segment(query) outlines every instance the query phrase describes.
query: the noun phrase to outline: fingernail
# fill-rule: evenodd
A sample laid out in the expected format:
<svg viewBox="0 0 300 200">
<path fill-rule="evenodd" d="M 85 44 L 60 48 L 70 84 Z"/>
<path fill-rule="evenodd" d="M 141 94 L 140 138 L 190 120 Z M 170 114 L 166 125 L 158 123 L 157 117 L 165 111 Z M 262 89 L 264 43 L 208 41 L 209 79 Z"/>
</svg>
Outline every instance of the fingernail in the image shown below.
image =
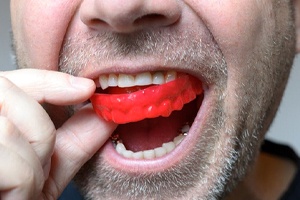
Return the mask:
<svg viewBox="0 0 300 200">
<path fill-rule="evenodd" d="M 94 85 L 94 81 L 91 80 L 86 78 L 77 77 L 71 76 L 70 81 L 71 85 L 76 88 L 79 89 L 86 89 L 92 87 L 94 87 L 95 83 Z"/>
</svg>

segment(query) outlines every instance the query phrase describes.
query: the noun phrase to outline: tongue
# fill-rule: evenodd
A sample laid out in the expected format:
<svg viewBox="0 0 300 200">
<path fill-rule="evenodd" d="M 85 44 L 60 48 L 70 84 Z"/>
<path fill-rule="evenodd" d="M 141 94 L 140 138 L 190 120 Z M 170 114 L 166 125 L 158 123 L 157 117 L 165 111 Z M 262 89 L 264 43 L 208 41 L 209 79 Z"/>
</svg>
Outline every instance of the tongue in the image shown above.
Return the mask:
<svg viewBox="0 0 300 200">
<path fill-rule="evenodd" d="M 119 139 L 121 139 L 123 143 L 126 147 L 126 149 L 131 150 L 135 152 L 140 151 L 152 149 L 159 147 L 164 143 L 172 141 L 180 132 L 180 130 L 185 123 L 192 124 L 193 121 L 198 110 L 196 101 L 192 101 L 191 103 L 185 105 L 181 111 L 174 111 L 168 118 L 160 117 L 152 119 L 146 119 L 138 122 L 119 125 L 115 133 L 119 135 Z"/>
</svg>

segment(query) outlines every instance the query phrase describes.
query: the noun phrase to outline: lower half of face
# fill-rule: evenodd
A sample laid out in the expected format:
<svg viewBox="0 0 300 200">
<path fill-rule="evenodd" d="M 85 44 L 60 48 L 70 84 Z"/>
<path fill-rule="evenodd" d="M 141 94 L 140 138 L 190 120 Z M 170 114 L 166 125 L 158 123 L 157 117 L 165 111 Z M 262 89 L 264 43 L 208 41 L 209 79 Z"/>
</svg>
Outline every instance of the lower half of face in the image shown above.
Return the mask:
<svg viewBox="0 0 300 200">
<path fill-rule="evenodd" d="M 170 199 L 211 199 L 223 197 L 245 174 L 258 153 L 263 137 L 271 122 L 280 101 L 294 56 L 294 32 L 291 9 L 283 11 L 290 17 L 286 23 L 280 22 L 280 14 L 276 14 L 274 19 L 259 29 L 259 37 L 252 37 L 260 41 L 254 41 L 246 47 L 238 43 L 234 46 L 224 46 L 219 43 L 232 44 L 229 38 L 215 37 L 215 29 L 212 25 L 208 28 L 204 22 L 193 21 L 193 23 L 183 20 L 172 28 L 143 30 L 128 34 L 119 34 L 106 31 L 96 33 L 87 29 L 80 30 L 82 25 L 71 26 L 60 51 L 59 69 L 64 72 L 94 79 L 98 86 L 95 107 L 101 107 L 99 115 L 120 124 L 107 142 L 81 170 L 75 178 L 82 191 L 89 199 Z M 24 54 L 24 48 L 19 55 L 20 63 L 26 63 L 26 60 L 34 60 Z M 127 105 L 129 99 L 133 98 L 132 94 L 137 97 L 133 104 Z M 106 100 L 102 92 L 110 98 L 108 105 L 103 106 Z M 122 99 L 121 107 L 113 101 Z M 109 113 L 104 114 L 103 109 L 110 109 Z M 111 113 L 119 113 L 121 108 L 124 115 Z M 239 55 L 239 50 L 247 53 Z M 77 20 L 76 14 L 72 20 Z M 149 90 L 155 93 L 148 94 Z"/>
<path fill-rule="evenodd" d="M 177 76 L 174 82 L 179 79 L 181 73 L 190 76 L 194 69 L 197 73 L 202 75 L 198 84 L 202 84 L 202 92 L 196 94 L 195 99 L 185 104 L 180 110 L 172 111 L 168 117 L 158 117 L 122 124 L 118 126 L 112 137 L 105 145 L 80 171 L 77 176 L 76 181 L 87 196 L 96 199 L 100 196 L 104 199 L 206 199 L 220 198 L 225 195 L 245 174 L 257 155 L 264 135 L 272 119 L 281 97 L 292 59 L 293 51 L 288 51 L 294 47 L 279 38 L 274 38 L 267 43 L 271 46 L 258 48 L 245 65 L 242 70 L 238 70 L 238 74 L 232 74 L 223 55 L 215 45 L 211 50 L 211 46 L 203 43 L 195 45 L 196 41 L 186 42 L 178 38 L 174 39 L 175 46 L 180 44 L 188 47 L 197 46 L 192 52 L 187 48 L 183 50 L 173 51 L 174 55 L 164 55 L 164 63 L 176 63 L 181 65 L 196 66 L 192 70 L 173 67 L 171 75 L 175 69 Z M 187 59 L 180 60 L 175 54 L 186 54 Z M 165 45 L 156 45 L 157 52 L 161 52 Z M 177 85 L 178 91 L 177 96 L 184 95 L 179 88 L 185 86 Z M 161 90 L 168 85 L 161 84 Z M 197 68 L 198 63 L 206 63 Z M 146 53 L 155 55 L 154 51 Z M 190 55 L 198 55 L 192 59 Z M 153 78 L 155 72 L 151 72 Z M 286 45 L 285 50 L 281 47 Z"/>
</svg>

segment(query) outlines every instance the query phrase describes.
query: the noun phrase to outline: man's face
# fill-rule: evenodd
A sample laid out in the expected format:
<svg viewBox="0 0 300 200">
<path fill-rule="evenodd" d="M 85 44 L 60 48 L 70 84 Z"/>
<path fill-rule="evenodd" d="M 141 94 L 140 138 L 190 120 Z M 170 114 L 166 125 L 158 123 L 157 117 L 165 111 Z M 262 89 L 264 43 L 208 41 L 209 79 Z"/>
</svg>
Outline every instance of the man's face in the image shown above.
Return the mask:
<svg viewBox="0 0 300 200">
<path fill-rule="evenodd" d="M 75 179 L 83 193 L 89 197 L 108 199 L 145 199 L 149 198 L 158 199 L 203 199 L 223 196 L 236 182 L 242 178 L 257 154 L 263 137 L 271 122 L 282 95 L 293 59 L 295 39 L 293 20 L 292 3 L 288 1 L 224 0 L 197 1 L 193 0 L 178 1 L 174 0 L 134 1 L 63 0 L 59 1 L 12 0 L 12 22 L 18 63 L 19 67 L 29 67 L 61 71 L 93 79 L 97 82 L 100 74 L 115 77 L 121 74 L 137 76 L 150 71 L 150 78 L 154 78 L 156 74 L 164 75 L 176 72 L 178 76 L 184 74 L 196 77 L 202 84 L 203 93 L 198 95 L 196 99 L 179 111 L 175 111 L 168 117 L 157 117 L 127 124 L 119 125 L 113 136 L 118 142 L 109 140 L 93 158 L 81 170 Z M 146 157 L 143 151 L 160 147 L 182 133 L 181 129 L 188 123 L 189 132 L 172 151 L 160 157 L 144 158 L 126 158 L 115 151 L 115 145 L 122 140 L 126 147 L 126 153 L 143 152 L 142 157 Z M 164 83 L 158 87 L 165 88 Z"/>
</svg>

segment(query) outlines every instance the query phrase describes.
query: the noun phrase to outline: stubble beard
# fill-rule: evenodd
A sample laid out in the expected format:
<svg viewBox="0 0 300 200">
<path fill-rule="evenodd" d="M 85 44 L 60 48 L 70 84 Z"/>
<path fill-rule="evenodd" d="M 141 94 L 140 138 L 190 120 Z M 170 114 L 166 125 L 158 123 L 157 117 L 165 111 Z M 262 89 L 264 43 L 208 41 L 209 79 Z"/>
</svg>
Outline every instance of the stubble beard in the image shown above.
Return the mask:
<svg viewBox="0 0 300 200">
<path fill-rule="evenodd" d="M 75 180 L 76 182 L 88 199 L 185 199 L 192 193 L 197 194 L 197 199 L 203 199 L 213 199 L 210 197 L 215 197 L 221 195 L 227 182 L 224 176 L 220 177 L 219 168 L 211 169 L 212 165 L 221 165 L 219 157 L 212 161 L 211 157 L 212 152 L 217 151 L 214 147 L 217 142 L 217 134 L 213 129 L 221 126 L 219 118 L 211 121 L 214 125 L 206 128 L 207 131 L 202 135 L 190 155 L 182 160 L 179 164 L 159 173 L 140 173 L 142 174 L 129 173 L 116 170 L 103 161 L 100 151 L 83 167 L 77 175 Z M 201 190 L 194 193 L 196 185 L 201 185 Z M 223 169 L 225 174 L 228 174 L 227 169 Z M 230 149 L 231 153 L 236 151 Z M 228 164 L 233 164 L 233 162 Z"/>
<path fill-rule="evenodd" d="M 211 166 L 216 164 L 221 165 L 219 158 L 212 162 L 210 158 L 220 134 L 220 131 L 224 125 L 224 118 L 221 111 L 224 103 L 222 98 L 217 98 L 214 109 L 209 112 L 213 115 L 207 120 L 211 122 L 202 130 L 206 130 L 205 133 L 201 133 L 201 137 L 198 142 L 192 153 L 176 166 L 159 173 L 132 174 L 115 170 L 101 159 L 101 151 L 96 154 L 80 171 L 75 178 L 76 182 L 87 199 L 169 199 L 180 198 L 199 183 L 206 188 L 201 192 L 214 196 L 224 190 L 223 186 L 226 185 L 226 180 L 222 181 L 218 167 L 215 171 L 211 170 Z M 91 36 L 83 34 L 88 40 L 84 41 L 80 41 L 81 35 L 76 36 L 65 41 L 65 45 L 61 55 L 60 69 L 65 72 L 77 75 L 87 65 L 102 66 L 104 61 L 108 62 L 113 59 L 131 58 L 132 59 L 139 58 L 144 56 L 155 57 L 164 61 L 163 65 L 169 65 L 174 66 L 174 62 L 180 66 L 187 66 L 191 68 L 197 68 L 205 78 L 207 83 L 212 83 L 219 84 L 215 96 L 225 96 L 221 94 L 227 78 L 227 71 L 225 62 L 223 56 L 211 37 L 196 34 L 193 31 L 179 32 L 172 34 L 160 31 L 161 32 L 143 32 L 128 36 L 104 33 Z M 217 181 L 221 183 L 216 188 L 212 188 L 216 179 L 211 177 L 216 177 Z M 79 54 L 71 49 L 84 49 Z M 234 154 L 234 150 L 230 150 L 230 154 Z M 110 52 L 105 48 L 110 47 Z M 84 58 L 82 61 L 77 58 Z"/>
<path fill-rule="evenodd" d="M 82 34 L 66 40 L 61 56 L 60 69 L 65 72 L 76 75 L 88 65 L 101 66 L 113 59 L 121 59 L 127 57 L 134 59 L 144 56 L 163 57 L 164 65 L 176 63 L 198 69 L 206 78 L 206 82 L 215 84 L 214 96 L 216 96 L 213 108 L 209 111 L 208 122 L 202 127 L 198 127 L 203 131 L 190 155 L 182 160 L 178 165 L 159 173 L 132 174 L 115 170 L 101 159 L 101 150 L 80 170 L 75 179 L 76 182 L 87 199 L 218 199 L 223 197 L 244 177 L 249 165 L 253 164 L 264 135 L 272 120 L 279 103 L 278 96 L 280 100 L 287 79 L 294 55 L 293 47 L 295 39 L 290 33 L 294 31 L 292 25 L 287 33 L 273 38 L 265 46 L 260 48 L 252 55 L 241 74 L 240 79 L 244 81 L 230 94 L 226 91 L 227 77 L 227 66 L 224 58 L 211 36 L 203 41 L 201 34 L 198 38 L 195 32 L 180 32 L 173 34 L 150 32 L 138 33 L 134 36 L 111 35 L 106 33 L 90 37 L 83 36 L 90 39 L 81 42 Z M 225 108 L 227 96 L 236 96 L 238 115 L 229 116 Z M 259 75 L 252 71 L 261 71 Z M 284 41 L 281 37 L 290 38 Z M 80 52 L 73 50 L 81 48 Z"/>
</svg>

